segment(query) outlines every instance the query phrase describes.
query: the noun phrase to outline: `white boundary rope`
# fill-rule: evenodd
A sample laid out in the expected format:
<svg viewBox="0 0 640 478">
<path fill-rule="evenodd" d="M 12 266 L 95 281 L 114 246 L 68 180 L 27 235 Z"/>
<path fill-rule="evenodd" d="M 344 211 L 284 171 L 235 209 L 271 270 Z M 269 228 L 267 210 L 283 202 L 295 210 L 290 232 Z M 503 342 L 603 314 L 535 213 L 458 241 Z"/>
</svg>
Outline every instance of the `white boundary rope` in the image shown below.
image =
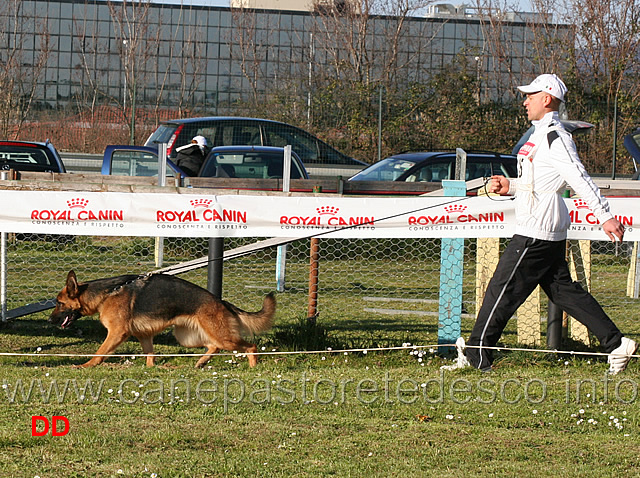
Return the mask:
<svg viewBox="0 0 640 478">
<path fill-rule="evenodd" d="M 281 355 L 345 354 L 354 353 L 364 353 L 385 351 L 404 350 L 433 349 L 448 347 L 455 348 L 455 344 L 432 344 L 428 345 L 413 345 L 389 347 L 356 348 L 350 349 L 332 349 L 308 351 L 260 351 L 251 354 L 258 356 Z M 120 358 L 147 357 L 149 354 L 138 354 L 134 353 L 120 354 L 88 354 L 25 352 L 0 352 L 0 357 L 8 356 L 21 357 L 107 357 Z M 557 354 L 583 356 L 607 356 L 611 354 L 600 352 L 539 349 L 512 347 L 485 347 L 467 345 L 466 348 L 472 348 L 501 351 L 513 352 L 517 351 L 534 353 Z M 236 356 L 246 356 L 248 353 L 240 353 L 234 351 L 213 354 L 199 353 L 159 354 L 150 354 L 155 358 L 171 357 Z M 634 354 L 629 357 L 640 358 L 640 354 Z"/>
</svg>

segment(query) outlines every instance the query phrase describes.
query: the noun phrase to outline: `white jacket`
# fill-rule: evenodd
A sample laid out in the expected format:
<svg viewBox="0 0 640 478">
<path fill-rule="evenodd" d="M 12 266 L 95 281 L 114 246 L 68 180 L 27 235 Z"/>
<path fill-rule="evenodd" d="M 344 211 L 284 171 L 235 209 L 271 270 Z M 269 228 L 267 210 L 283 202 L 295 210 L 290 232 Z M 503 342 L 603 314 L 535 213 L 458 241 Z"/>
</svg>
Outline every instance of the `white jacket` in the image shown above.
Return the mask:
<svg viewBox="0 0 640 478">
<path fill-rule="evenodd" d="M 541 120 L 532 122 L 535 130 L 527 142 L 523 145 L 518 154 L 518 178 L 510 180 L 509 194 L 515 194 L 516 234 L 548 241 L 557 241 L 566 239 L 568 229 L 570 225 L 570 217 L 562 195 L 568 185 L 584 200 L 601 224 L 614 217 L 611 213 L 608 201 L 600 195 L 599 189 L 588 175 L 577 154 L 575 144 L 571 136 L 560 123 L 557 112 L 549 112 Z"/>
</svg>

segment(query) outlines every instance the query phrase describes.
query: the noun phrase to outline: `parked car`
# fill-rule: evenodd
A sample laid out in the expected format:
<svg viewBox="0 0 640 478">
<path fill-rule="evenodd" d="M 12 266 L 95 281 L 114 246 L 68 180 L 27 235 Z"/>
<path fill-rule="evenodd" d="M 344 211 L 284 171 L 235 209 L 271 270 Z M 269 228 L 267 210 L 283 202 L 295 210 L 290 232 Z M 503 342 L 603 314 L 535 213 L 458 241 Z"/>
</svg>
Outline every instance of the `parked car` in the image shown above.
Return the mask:
<svg viewBox="0 0 640 478">
<path fill-rule="evenodd" d="M 57 150 L 49 140 L 42 142 L 20 141 L 0 140 L 0 170 L 11 170 L 25 172 L 42 172 L 65 173 L 66 169 Z M 39 241 L 54 242 L 62 244 L 70 243 L 75 241 L 75 237 L 71 235 L 47 234 L 19 233 L 15 235 L 17 240 L 22 241 Z"/>
<path fill-rule="evenodd" d="M 631 156 L 633 162 L 634 168 L 634 173 L 632 179 L 636 180 L 640 180 L 640 126 L 631 133 L 625 136 L 623 143 L 625 147 Z"/>
<path fill-rule="evenodd" d="M 212 149 L 205 160 L 198 175 L 200 177 L 214 177 L 265 178 L 283 178 L 284 158 L 284 148 L 265 146 L 220 146 Z M 292 149 L 291 179 L 308 179 L 308 174 L 299 156 Z"/>
<path fill-rule="evenodd" d="M 145 146 L 156 147 L 160 143 L 166 143 L 168 147 L 168 156 L 175 160 L 177 148 L 188 143 L 197 135 L 205 136 L 211 147 L 236 145 L 268 146 L 283 147 L 290 144 L 294 152 L 299 156 L 307 171 L 311 177 L 332 177 L 341 176 L 348 177 L 365 168 L 368 164 L 345 155 L 306 131 L 285 123 L 264 119 L 236 117 L 201 117 L 195 118 L 172 120 L 161 123 L 145 142 Z"/>
<path fill-rule="evenodd" d="M 454 179 L 455 171 L 456 151 L 446 151 L 444 152 L 417 152 L 397 154 L 382 160 L 372 165 L 350 178 L 349 181 L 378 181 L 439 182 L 445 179 Z M 517 177 L 517 159 L 515 155 L 511 155 L 488 152 L 472 152 L 467 152 L 466 169 L 466 180 L 482 177 L 488 177 L 494 174 L 499 174 L 509 177 Z"/>
<path fill-rule="evenodd" d="M 210 149 L 199 172 L 197 177 L 268 178 L 283 178 L 284 148 L 259 146 L 222 146 Z M 105 150 L 101 171 L 103 175 L 152 176 L 158 176 L 159 165 L 157 148 L 144 146 L 110 145 Z M 297 154 L 292 150 L 291 179 L 307 179 L 308 175 L 302 162 Z M 189 176 L 171 160 L 167 158 L 167 176 Z"/>
<path fill-rule="evenodd" d="M 66 169 L 58 152 L 51 142 L 47 139 L 45 142 L 15 141 L 2 140 L 0 143 L 0 169 L 5 170 L 44 172 L 65 173 Z"/>
<path fill-rule="evenodd" d="M 454 179 L 456 152 L 450 151 L 448 152 L 418 152 L 398 154 L 382 160 L 372 165 L 351 177 L 350 181 L 366 180 L 373 181 L 420 181 L 439 182 L 443 179 Z M 505 154 L 490 152 L 467 152 L 467 167 L 465 180 L 469 180 L 499 174 L 509 177 L 517 177 L 517 153 L 533 132 L 533 125 L 523 135 L 514 147 L 511 154 Z M 583 121 L 561 120 L 564 127 L 571 133 L 583 133 L 589 131 L 594 125 Z"/>
</svg>

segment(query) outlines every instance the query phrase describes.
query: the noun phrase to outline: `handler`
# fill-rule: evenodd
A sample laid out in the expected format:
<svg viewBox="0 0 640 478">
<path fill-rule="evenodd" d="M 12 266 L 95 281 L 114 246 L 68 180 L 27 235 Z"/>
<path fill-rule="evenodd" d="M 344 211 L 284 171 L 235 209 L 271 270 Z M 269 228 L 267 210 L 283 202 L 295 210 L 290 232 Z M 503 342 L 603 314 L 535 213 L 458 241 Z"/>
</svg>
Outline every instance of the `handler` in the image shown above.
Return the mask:
<svg viewBox="0 0 640 478">
<path fill-rule="evenodd" d="M 197 135 L 187 144 L 176 149 L 177 155 L 176 162 L 177 166 L 184 170 L 189 176 L 197 176 L 202 165 L 209 151 L 207 139 L 201 135 Z"/>
<path fill-rule="evenodd" d="M 519 86 L 518 90 L 525 94 L 524 107 L 535 128 L 534 132 L 518 153 L 518 178 L 509 180 L 503 176 L 492 176 L 489 190 L 499 194 L 515 194 L 516 229 L 513 237 L 500 259 L 487 290 L 468 343 L 461 336 L 456 342 L 458 357 L 454 365 L 443 367 L 450 370 L 470 366 L 483 370 L 491 369 L 494 351 L 483 347 L 495 347 L 508 321 L 535 288 L 539 284 L 552 302 L 586 326 L 599 340 L 604 350 L 608 353 L 609 373 L 614 374 L 623 371 L 637 348 L 637 343 L 623 335 L 592 295 L 572 280 L 565 257 L 567 231 L 570 225 L 570 216 L 561 195 L 567 184 L 586 202 L 611 241 L 623 240 L 624 228 L 612 214 L 608 202 L 588 175 L 579 158 L 572 138 L 559 121 L 558 110 L 568 90 L 560 78 L 552 74 L 542 74 L 529 85 Z"/>
</svg>

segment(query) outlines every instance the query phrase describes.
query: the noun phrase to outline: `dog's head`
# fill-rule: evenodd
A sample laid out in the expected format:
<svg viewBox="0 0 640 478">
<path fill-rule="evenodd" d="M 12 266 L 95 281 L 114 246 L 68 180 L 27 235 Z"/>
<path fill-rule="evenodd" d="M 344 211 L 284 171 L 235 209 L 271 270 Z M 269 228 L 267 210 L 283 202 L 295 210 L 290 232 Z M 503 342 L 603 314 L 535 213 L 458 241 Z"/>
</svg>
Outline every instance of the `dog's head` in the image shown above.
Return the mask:
<svg viewBox="0 0 640 478">
<path fill-rule="evenodd" d="M 67 274 L 66 285 L 58 295 L 56 299 L 56 305 L 49 318 L 49 322 L 55 325 L 60 325 L 62 329 L 69 327 L 74 321 L 82 316 L 82 304 L 79 298 L 79 288 L 75 272 L 72 270 Z"/>
</svg>

